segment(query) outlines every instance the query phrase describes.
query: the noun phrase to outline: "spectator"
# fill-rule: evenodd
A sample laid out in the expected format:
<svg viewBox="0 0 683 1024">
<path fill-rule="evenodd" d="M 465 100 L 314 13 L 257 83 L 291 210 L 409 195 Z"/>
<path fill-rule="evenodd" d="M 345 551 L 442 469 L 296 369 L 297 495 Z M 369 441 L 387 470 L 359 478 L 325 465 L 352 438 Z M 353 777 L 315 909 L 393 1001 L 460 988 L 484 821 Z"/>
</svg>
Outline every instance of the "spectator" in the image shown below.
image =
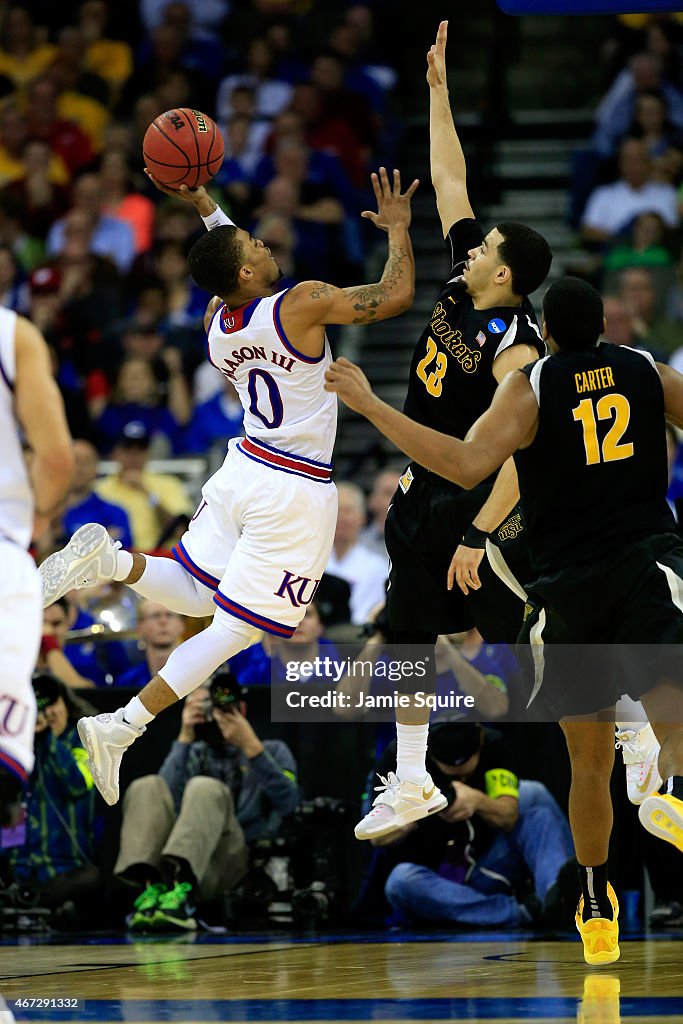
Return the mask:
<svg viewBox="0 0 683 1024">
<path fill-rule="evenodd" d="M 282 818 L 293 811 L 299 802 L 295 760 L 286 744 L 277 740 L 261 741 L 246 718 L 246 704 L 237 700 L 221 711 L 228 688 L 231 695 L 239 692 L 233 681 L 229 684 L 224 675 L 217 677 L 212 689 L 201 687 L 185 699 L 180 732 L 158 774 L 134 780 L 124 796 L 120 849 L 114 872 L 126 880 L 146 886 L 128 922 L 131 930 L 197 930 L 194 900 L 208 900 L 236 886 L 248 869 L 248 845 L 261 838 L 275 838 Z M 218 729 L 212 744 L 202 737 L 211 716 Z"/>
<path fill-rule="evenodd" d="M 540 916 L 542 908 L 548 916 L 557 899 L 560 870 L 573 858 L 573 846 L 567 820 L 551 794 L 541 782 L 519 780 L 502 737 L 474 723 L 461 724 L 447 719 L 431 726 L 428 756 L 429 770 L 449 801 L 448 808 L 436 815 L 373 842 L 386 847 L 391 865 L 385 887 L 386 898 L 401 924 L 453 924 L 511 928 L 527 926 Z M 529 878 L 533 880 L 535 895 L 525 898 L 520 894 Z M 388 765 L 395 752 L 387 750 L 384 759 Z"/>
<path fill-rule="evenodd" d="M 192 38 L 220 40 L 220 29 L 232 6 L 230 0 L 184 0 L 190 15 L 190 33 Z M 170 0 L 141 0 L 140 7 L 140 15 L 148 34 L 163 23 L 166 9 Z"/>
<path fill-rule="evenodd" d="M 331 558 L 325 571 L 348 581 L 351 587 L 351 619 L 354 624 L 361 625 L 368 621 L 372 609 L 384 603 L 387 574 L 387 562 L 385 558 L 370 551 L 360 542 L 360 536 L 365 520 L 365 502 L 362 490 L 355 484 L 345 482 L 338 484 L 338 516 Z"/>
<path fill-rule="evenodd" d="M 285 216 L 274 213 L 268 213 L 259 220 L 254 227 L 254 233 L 272 253 L 282 274 L 279 284 L 281 289 L 293 286 L 297 281 L 295 274 L 295 258 L 294 253 L 296 241 L 296 234 L 290 220 Z"/>
<path fill-rule="evenodd" d="M 128 516 L 124 508 L 106 501 L 96 493 L 94 486 L 98 472 L 98 455 L 95 446 L 87 440 L 75 439 L 73 446 L 75 467 L 70 489 L 66 499 L 66 506 L 62 517 L 63 531 L 67 536 L 72 536 L 81 526 L 91 522 L 102 524 L 114 540 L 119 540 L 124 548 L 131 548 L 133 544 Z"/>
<path fill-rule="evenodd" d="M 647 212 L 640 214 L 634 222 L 629 234 L 628 240 L 617 244 L 606 253 L 604 260 L 604 271 L 618 271 L 632 267 L 668 267 L 672 265 L 672 255 L 664 244 L 666 228 L 660 214 Z"/>
<path fill-rule="evenodd" d="M 95 863 L 95 795 L 94 784 L 87 765 L 88 757 L 77 734 L 76 723 L 79 717 L 93 713 L 93 709 L 75 696 L 54 677 L 42 672 L 34 680 L 38 709 L 35 742 L 35 764 L 29 782 L 25 845 L 11 849 L 8 859 L 16 878 L 33 894 L 38 905 L 50 908 L 55 912 L 54 924 L 67 917 L 73 925 L 74 915 L 67 905 L 72 902 L 81 921 L 91 921 L 97 918 L 95 907 L 99 906 L 101 878 Z"/>
<path fill-rule="evenodd" d="M 122 433 L 125 425 L 131 421 L 142 422 L 148 435 L 157 441 L 160 437 L 164 441 L 163 448 L 178 450 L 180 425 L 170 410 L 163 405 L 161 390 L 152 365 L 145 359 L 136 355 L 128 355 L 120 366 L 112 399 L 105 408 L 97 423 L 106 450 L 110 449 Z M 181 376 L 178 351 L 166 349 L 166 358 L 171 362 L 168 353 L 173 351 L 179 360 L 174 371 Z M 189 411 L 185 404 L 181 411 L 184 419 Z"/>
<path fill-rule="evenodd" d="M 315 56 L 311 68 L 311 82 L 319 90 L 322 100 L 322 116 L 324 120 L 345 122 L 364 148 L 363 163 L 367 165 L 371 149 L 377 141 L 379 119 L 370 107 L 365 98 L 345 86 L 345 66 L 339 56 L 331 50 Z"/>
<path fill-rule="evenodd" d="M 52 171 L 52 157 L 48 144 L 39 138 L 27 141 L 22 151 L 22 160 L 23 172 L 21 178 L 5 186 L 4 192 L 22 206 L 24 226 L 29 234 L 42 240 L 48 233 L 53 222 L 65 214 L 70 206 L 68 189 L 63 185 L 55 183 Z"/>
<path fill-rule="evenodd" d="M 519 672 L 517 660 L 507 644 L 486 644 L 476 627 L 464 633 L 438 637 L 435 650 L 436 656 L 436 696 L 460 694 L 474 698 L 474 709 L 468 716 L 490 721 L 501 718 L 507 714 L 510 703 L 508 693 Z"/>
<path fill-rule="evenodd" d="M 78 689 L 95 687 L 95 682 L 81 674 L 64 651 L 64 646 L 67 632 L 74 627 L 78 614 L 77 609 L 64 598 L 61 598 L 43 611 L 43 633 L 37 666 L 40 671 L 48 672 L 67 687 Z"/>
<path fill-rule="evenodd" d="M 161 605 L 148 600 L 141 600 L 137 607 L 137 632 L 139 640 L 144 646 L 144 660 L 126 671 L 115 680 L 115 685 L 140 689 L 162 669 L 171 653 L 178 647 L 184 638 L 185 630 L 185 620 L 181 615 L 171 611 Z"/>
<path fill-rule="evenodd" d="M 634 319 L 629 309 L 623 300 L 617 296 L 606 296 L 603 301 L 604 314 L 606 325 L 603 339 L 612 344 L 630 347 L 637 347 Z"/>
<path fill-rule="evenodd" d="M 86 50 L 84 60 L 84 67 L 105 78 L 111 90 L 111 100 L 115 101 L 122 86 L 132 73 L 133 67 L 132 53 L 129 45 L 125 42 L 109 38 L 107 34 L 111 9 L 106 0 L 86 0 L 80 6 L 78 14 L 80 28 L 86 43 Z"/>
<path fill-rule="evenodd" d="M 242 74 L 234 74 L 227 77 L 220 83 L 216 100 L 217 119 L 227 124 L 233 115 L 232 98 L 233 90 L 238 86 L 246 86 L 254 91 L 255 99 L 255 117 L 262 119 L 271 120 L 287 107 L 292 97 L 292 86 L 286 82 L 271 78 L 273 59 L 273 52 L 268 42 L 262 38 L 252 39 L 248 49 L 246 71 Z"/>
<path fill-rule="evenodd" d="M 107 88 L 103 79 L 99 79 L 99 87 L 104 96 L 103 100 L 94 99 L 92 95 L 84 94 L 79 87 L 83 79 L 96 82 L 96 77 L 90 73 L 83 75 L 77 59 L 72 52 L 61 52 L 50 65 L 45 74 L 54 84 L 58 93 L 57 110 L 60 117 L 77 125 L 88 139 L 94 152 L 98 154 L 103 150 L 106 128 L 111 116 L 108 106 Z M 79 29 L 67 28 L 60 35 L 61 40 L 63 33 L 74 35 L 80 39 Z"/>
<path fill-rule="evenodd" d="M 388 508 L 397 489 L 401 475 L 398 470 L 386 469 L 379 472 L 374 479 L 371 491 L 367 501 L 367 509 L 370 518 L 368 524 L 362 531 L 359 537 L 360 543 L 365 547 L 386 559 L 387 555 L 384 537 L 384 529 Z"/>
<path fill-rule="evenodd" d="M 153 255 L 154 267 L 157 277 L 163 284 L 166 295 L 166 313 L 164 319 L 168 327 L 197 328 L 202 326 L 206 305 L 206 294 L 196 287 L 189 276 L 186 251 L 184 245 L 180 241 L 169 240 L 158 244 Z"/>
<path fill-rule="evenodd" d="M 251 198 L 252 183 L 256 169 L 263 154 L 268 129 L 263 123 L 252 121 L 246 114 L 234 114 L 223 132 L 226 148 L 225 159 L 215 178 L 215 184 L 222 188 L 233 210 L 242 208 L 246 210 Z"/>
<path fill-rule="evenodd" d="M 585 243 L 604 243 L 614 238 L 629 225 L 633 218 L 644 212 L 658 212 L 669 227 L 675 227 L 678 223 L 677 199 L 674 187 L 651 180 L 652 164 L 644 142 L 628 138 L 621 146 L 619 157 L 620 178 L 611 184 L 598 187 L 590 196 L 582 220 L 582 233 Z"/>
<path fill-rule="evenodd" d="M 668 355 L 683 344 L 683 326 L 661 315 L 658 310 L 656 287 L 651 272 L 644 268 L 632 268 L 623 271 L 620 280 L 620 296 L 634 319 L 634 328 L 638 342 L 649 351 L 660 354 L 664 353 Z"/>
<path fill-rule="evenodd" d="M 132 264 L 135 253 L 135 241 L 132 229 L 124 220 L 105 214 L 103 210 L 105 200 L 102 180 L 99 174 L 89 172 L 81 176 L 74 185 L 72 211 L 84 212 L 90 219 L 92 224 L 92 232 L 90 240 L 90 252 L 111 259 L 122 274 L 127 274 Z M 47 239 L 48 253 L 52 256 L 58 255 L 64 250 L 66 217 L 52 225 Z"/>
<path fill-rule="evenodd" d="M 641 139 L 645 144 L 649 154 L 653 160 L 667 152 L 671 148 L 681 148 L 681 132 L 676 130 L 669 122 L 666 98 L 660 89 L 642 90 L 636 97 L 634 117 L 629 133 L 631 137 Z"/>
<path fill-rule="evenodd" d="M 329 115 L 325 109 L 323 91 L 311 82 L 296 85 L 290 108 L 304 121 L 306 141 L 311 148 L 336 156 L 342 164 L 353 185 L 359 188 L 364 187 L 365 183 L 367 156 L 367 147 L 363 145 L 349 120 Z"/>
<path fill-rule="evenodd" d="M 56 51 L 53 45 L 41 42 L 29 10 L 20 6 L 12 6 L 6 13 L 1 40 L 0 57 L 0 74 L 9 77 L 17 90 L 22 89 L 48 66 L 54 58 Z"/>
<path fill-rule="evenodd" d="M 0 244 L 0 305 L 26 316 L 30 303 L 29 293 L 26 283 L 22 280 L 23 276 L 19 263 L 11 247 L 7 245 Z"/>
<path fill-rule="evenodd" d="M 97 484 L 96 491 L 104 499 L 124 507 L 128 513 L 135 547 L 148 551 L 155 549 L 159 538 L 171 520 L 179 515 L 192 514 L 192 503 L 183 485 L 177 477 L 169 474 L 152 473 L 145 468 L 149 455 L 150 434 L 142 421 L 133 421 L 125 425 L 112 453 L 113 458 L 120 464 L 118 472 Z"/>
<path fill-rule="evenodd" d="M 26 102 L 27 100 L 26 118 L 29 137 L 39 138 L 48 143 L 51 151 L 59 156 L 71 176 L 92 161 L 94 154 L 90 141 L 77 124 L 60 116 L 58 109 L 59 89 L 49 75 L 43 74 L 31 82 L 27 89 Z"/>
<path fill-rule="evenodd" d="M 103 215 L 125 222 L 133 233 L 135 255 L 148 251 L 152 247 L 155 215 L 155 205 L 148 197 L 135 190 L 133 186 L 129 162 L 125 152 L 120 149 L 109 149 L 103 154 L 100 164 L 100 181 L 103 202 L 102 207 Z"/>
<path fill-rule="evenodd" d="M 29 140 L 28 128 L 26 116 L 13 103 L 8 103 L 0 111 L 0 187 L 24 177 L 27 171 L 25 163 L 26 147 Z M 69 172 L 64 162 L 57 154 L 50 152 L 49 181 L 56 185 L 63 186 L 69 181 Z"/>
<path fill-rule="evenodd" d="M 223 391 L 212 398 L 196 407 L 189 425 L 186 430 L 184 447 L 185 451 L 206 454 L 216 445 L 225 450 L 228 439 L 243 434 L 243 409 L 234 385 L 227 377 L 223 377 Z"/>
<path fill-rule="evenodd" d="M 151 33 L 151 46 L 139 53 L 135 69 L 124 85 L 119 106 L 120 116 L 125 117 L 136 101 L 142 94 L 155 94 L 161 103 L 154 116 L 176 105 L 189 105 L 171 103 L 164 106 L 159 93 L 178 72 L 185 76 L 186 86 L 193 98 L 191 105 L 205 110 L 211 105 L 212 87 L 200 68 L 193 67 L 192 55 L 187 52 L 182 34 L 175 26 L 162 24 Z"/>
<path fill-rule="evenodd" d="M 659 89 L 666 102 L 669 120 L 676 129 L 683 130 L 683 94 L 677 84 L 663 80 L 661 61 L 655 54 L 639 53 L 632 57 L 627 67 L 617 76 L 609 90 L 598 106 L 595 114 L 596 126 L 593 144 L 597 152 L 605 156 L 611 154 L 626 135 L 635 116 L 638 97 L 641 93 Z"/>
</svg>

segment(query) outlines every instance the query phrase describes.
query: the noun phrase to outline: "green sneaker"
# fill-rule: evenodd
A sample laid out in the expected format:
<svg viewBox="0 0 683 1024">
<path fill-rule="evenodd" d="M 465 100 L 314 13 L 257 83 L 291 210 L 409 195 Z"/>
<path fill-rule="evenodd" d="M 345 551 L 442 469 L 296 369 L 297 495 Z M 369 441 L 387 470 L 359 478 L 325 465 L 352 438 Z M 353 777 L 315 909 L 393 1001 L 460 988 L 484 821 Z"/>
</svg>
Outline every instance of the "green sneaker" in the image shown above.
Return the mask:
<svg viewBox="0 0 683 1024">
<path fill-rule="evenodd" d="M 135 901 L 133 910 L 126 920 L 128 928 L 132 931 L 147 931 L 153 927 L 153 919 L 155 910 L 162 895 L 167 892 L 167 886 L 163 883 L 158 882 L 148 885 Z"/>
<path fill-rule="evenodd" d="M 181 883 L 176 882 L 172 889 L 165 892 L 160 896 L 152 918 L 154 930 L 181 929 L 179 930 L 197 930 L 197 922 L 194 916 L 195 908 L 191 901 L 192 885 L 186 882 Z"/>
</svg>

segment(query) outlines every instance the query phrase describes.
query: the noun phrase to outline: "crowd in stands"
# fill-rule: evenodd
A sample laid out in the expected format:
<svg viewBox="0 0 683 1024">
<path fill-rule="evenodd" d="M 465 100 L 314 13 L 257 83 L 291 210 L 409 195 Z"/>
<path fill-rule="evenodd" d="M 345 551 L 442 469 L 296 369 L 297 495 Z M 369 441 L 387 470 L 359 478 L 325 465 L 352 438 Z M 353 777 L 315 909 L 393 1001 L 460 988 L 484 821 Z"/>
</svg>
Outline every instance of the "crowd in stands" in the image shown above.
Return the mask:
<svg viewBox="0 0 683 1024">
<path fill-rule="evenodd" d="M 683 261 L 683 22 L 679 14 L 622 15 L 614 20 L 603 50 L 604 92 L 594 111 L 594 131 L 589 146 L 575 153 L 569 212 L 581 250 L 572 261 L 571 271 L 587 278 L 603 291 L 607 323 L 606 340 L 641 349 L 680 370 L 683 366 L 683 310 L 681 280 Z M 683 495 L 683 460 L 680 453 L 672 469 L 670 497 L 672 504 Z"/>
</svg>

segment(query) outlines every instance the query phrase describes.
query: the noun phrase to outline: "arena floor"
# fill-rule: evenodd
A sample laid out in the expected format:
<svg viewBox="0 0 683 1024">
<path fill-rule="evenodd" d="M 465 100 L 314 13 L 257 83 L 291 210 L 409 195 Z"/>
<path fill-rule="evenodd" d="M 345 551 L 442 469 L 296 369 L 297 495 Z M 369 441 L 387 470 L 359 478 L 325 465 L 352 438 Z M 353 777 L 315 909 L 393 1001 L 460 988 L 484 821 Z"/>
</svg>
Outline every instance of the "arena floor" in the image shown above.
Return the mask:
<svg viewBox="0 0 683 1024">
<path fill-rule="evenodd" d="M 564 1022 L 568 1024 L 650 1024 L 683 1020 L 683 935 L 644 940 L 642 935 L 622 942 L 622 959 L 611 968 L 589 968 L 584 964 L 578 939 L 545 942 L 511 934 L 400 935 L 323 935 L 293 939 L 289 937 L 179 936 L 166 939 L 94 937 L 4 940 L 0 945 L 0 990 L 10 1011 L 0 1021 L 156 1022 L 161 1021 L 297 1022 L 400 1021 Z M 78 999 L 78 1007 L 63 1009 L 45 1002 Z"/>
</svg>

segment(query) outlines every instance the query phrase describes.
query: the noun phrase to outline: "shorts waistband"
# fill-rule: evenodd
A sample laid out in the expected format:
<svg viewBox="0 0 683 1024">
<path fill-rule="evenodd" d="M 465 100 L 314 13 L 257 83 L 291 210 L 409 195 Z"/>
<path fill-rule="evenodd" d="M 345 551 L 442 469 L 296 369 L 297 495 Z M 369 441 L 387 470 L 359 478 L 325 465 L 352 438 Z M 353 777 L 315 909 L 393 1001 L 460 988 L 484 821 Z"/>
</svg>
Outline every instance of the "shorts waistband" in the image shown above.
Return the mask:
<svg viewBox="0 0 683 1024">
<path fill-rule="evenodd" d="M 240 440 L 236 447 L 247 457 L 277 470 L 304 477 L 324 483 L 330 483 L 332 475 L 332 466 L 278 450 L 253 439 L 247 437 Z"/>
</svg>

